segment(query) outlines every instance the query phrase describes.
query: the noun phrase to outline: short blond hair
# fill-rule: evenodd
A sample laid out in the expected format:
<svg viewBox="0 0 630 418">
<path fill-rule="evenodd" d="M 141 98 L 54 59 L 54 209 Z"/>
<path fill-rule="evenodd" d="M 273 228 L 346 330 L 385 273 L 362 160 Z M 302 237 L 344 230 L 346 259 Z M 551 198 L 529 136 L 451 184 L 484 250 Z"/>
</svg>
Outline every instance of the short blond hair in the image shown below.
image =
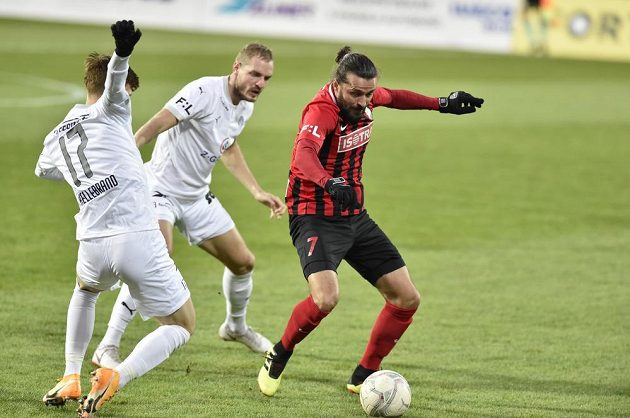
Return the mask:
<svg viewBox="0 0 630 418">
<path fill-rule="evenodd" d="M 244 64 L 248 64 L 252 58 L 258 57 L 264 61 L 268 62 L 273 60 L 273 57 L 271 49 L 260 43 L 254 42 L 246 45 L 240 50 L 235 59 L 236 62 Z"/>
</svg>

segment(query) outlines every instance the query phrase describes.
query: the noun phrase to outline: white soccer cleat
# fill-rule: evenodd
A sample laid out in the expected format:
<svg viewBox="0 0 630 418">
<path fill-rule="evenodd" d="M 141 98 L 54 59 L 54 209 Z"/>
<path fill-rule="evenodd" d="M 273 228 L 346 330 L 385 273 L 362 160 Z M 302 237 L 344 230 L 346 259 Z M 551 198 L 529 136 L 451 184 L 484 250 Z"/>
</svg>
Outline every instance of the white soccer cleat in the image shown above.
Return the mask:
<svg viewBox="0 0 630 418">
<path fill-rule="evenodd" d="M 107 368 L 112 369 L 118 366 L 121 362 L 119 355 L 119 348 L 113 345 L 109 345 L 101 346 L 99 345 L 93 355 L 92 359 L 92 363 L 96 366 L 100 368 Z"/>
<path fill-rule="evenodd" d="M 226 341 L 233 341 L 241 343 L 248 347 L 252 351 L 259 353 L 265 353 L 271 349 L 273 345 L 268 339 L 248 326 L 246 330 L 243 334 L 237 334 L 230 330 L 225 322 L 220 327 L 218 333 L 221 338 Z"/>
</svg>

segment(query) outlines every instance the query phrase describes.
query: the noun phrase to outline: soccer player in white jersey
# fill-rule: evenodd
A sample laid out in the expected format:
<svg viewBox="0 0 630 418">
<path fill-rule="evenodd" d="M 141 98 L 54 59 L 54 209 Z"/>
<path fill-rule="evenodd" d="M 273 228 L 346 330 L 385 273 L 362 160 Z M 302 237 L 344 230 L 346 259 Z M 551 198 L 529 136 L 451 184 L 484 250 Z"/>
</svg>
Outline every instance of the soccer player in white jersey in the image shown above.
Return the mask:
<svg viewBox="0 0 630 418">
<path fill-rule="evenodd" d="M 36 176 L 57 180 L 65 180 L 72 188 L 79 205 L 76 234 L 79 244 L 76 272 L 77 282 L 68 307 L 65 349 L 65 370 L 63 378 L 42 398 L 46 405 L 63 405 L 68 400 L 79 400 L 81 396 L 80 379 L 82 362 L 93 332 L 96 302 L 100 291 L 107 290 L 120 279 L 126 283 L 140 313 L 144 318 L 155 317 L 161 325 L 141 340 L 124 362 L 113 368 L 100 368 L 92 373 L 91 390 L 79 404 L 79 417 L 90 417 L 121 388 L 133 379 L 145 374 L 168 358 L 171 353 L 188 341 L 195 327 L 195 312 L 186 283 L 169 256 L 154 213 L 142 161 L 132 133 L 130 95 L 138 86 L 138 78 L 128 65 L 129 56 L 141 35 L 132 22 L 123 20 L 110 26 L 117 47 L 112 57 L 93 53 L 86 59 L 84 79 L 87 91 L 86 105 L 75 105 L 60 124 L 45 137 L 43 149 L 35 170 Z"/>
<path fill-rule="evenodd" d="M 257 201 L 270 208 L 272 217 L 280 218 L 287 208 L 280 198 L 262 189 L 249 169 L 236 139 L 252 114 L 255 102 L 273 74 L 273 57 L 270 49 L 258 43 L 250 43 L 241 50 L 234 61 L 231 74 L 220 77 L 204 77 L 191 82 L 179 91 L 157 114 L 138 130 L 135 136 L 138 147 L 158 136 L 151 160 L 145 165 L 160 226 L 170 253 L 173 247 L 173 228 L 175 224 L 192 245 L 196 245 L 225 264 L 223 279 L 223 289 L 226 302 L 226 319 L 219 329 L 219 335 L 223 340 L 241 342 L 255 352 L 263 353 L 271 347 L 271 342 L 246 324 L 246 308 L 253 288 L 252 273 L 254 266 L 254 256 L 237 230 L 230 216 L 216 197 L 208 189 L 214 167 L 220 158 L 227 168 L 251 193 Z M 122 335 L 136 312 L 127 287 L 123 286 L 115 304 L 106 334 L 91 359 L 95 365 L 114 366 L 119 363 L 118 349 Z"/>
</svg>

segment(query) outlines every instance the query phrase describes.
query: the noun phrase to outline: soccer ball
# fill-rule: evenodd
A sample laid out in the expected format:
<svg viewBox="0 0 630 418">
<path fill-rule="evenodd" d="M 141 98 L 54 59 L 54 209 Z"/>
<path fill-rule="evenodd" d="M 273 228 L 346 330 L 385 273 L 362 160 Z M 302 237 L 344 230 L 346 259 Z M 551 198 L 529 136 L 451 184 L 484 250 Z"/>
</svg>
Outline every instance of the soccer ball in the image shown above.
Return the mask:
<svg viewBox="0 0 630 418">
<path fill-rule="evenodd" d="M 397 372 L 389 370 L 383 370 L 375 372 L 371 375 L 363 382 L 360 392 L 360 402 L 365 412 L 370 416 L 394 417 L 403 415 L 409 407 L 411 402 L 411 390 L 409 385 L 405 378 Z"/>
</svg>

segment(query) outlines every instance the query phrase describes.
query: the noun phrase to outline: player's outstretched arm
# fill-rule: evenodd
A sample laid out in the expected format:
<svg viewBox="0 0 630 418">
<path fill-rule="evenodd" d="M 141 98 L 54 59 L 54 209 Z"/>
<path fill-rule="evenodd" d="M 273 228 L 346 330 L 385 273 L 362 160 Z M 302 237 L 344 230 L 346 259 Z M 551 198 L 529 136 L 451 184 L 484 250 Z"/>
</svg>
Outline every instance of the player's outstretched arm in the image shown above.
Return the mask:
<svg viewBox="0 0 630 418">
<path fill-rule="evenodd" d="M 142 33 L 139 29 L 135 28 L 133 20 L 121 20 L 111 25 L 111 31 L 114 38 L 116 47 L 114 52 L 120 57 L 128 57 L 133 51 L 134 47 L 141 37 Z"/>
<path fill-rule="evenodd" d="M 177 118 L 167 109 L 162 109 L 157 113 L 135 133 L 136 146 L 140 147 L 150 142 L 161 133 L 175 126 L 178 122 Z"/>
<path fill-rule="evenodd" d="M 286 211 L 286 206 L 279 197 L 267 192 L 260 187 L 248 166 L 238 144 L 236 142 L 226 150 L 222 155 L 221 160 L 230 173 L 249 191 L 258 202 L 270 208 L 270 217 L 280 218 Z"/>
<path fill-rule="evenodd" d="M 133 21 L 122 20 L 111 25 L 111 31 L 114 38 L 116 47 L 115 52 L 108 65 L 108 73 L 105 81 L 104 100 L 108 103 L 122 106 L 114 106 L 110 108 L 116 111 L 128 112 L 129 110 L 127 105 L 129 98 L 125 87 L 129 69 L 128 58 L 141 35 L 140 31 L 134 27 Z"/>
<path fill-rule="evenodd" d="M 459 115 L 471 113 L 475 112 L 477 108 L 481 108 L 482 104 L 484 103 L 484 99 L 475 97 L 468 93 L 463 91 L 454 91 L 448 97 L 439 97 L 439 111 L 442 113 L 447 113 Z"/>
</svg>

